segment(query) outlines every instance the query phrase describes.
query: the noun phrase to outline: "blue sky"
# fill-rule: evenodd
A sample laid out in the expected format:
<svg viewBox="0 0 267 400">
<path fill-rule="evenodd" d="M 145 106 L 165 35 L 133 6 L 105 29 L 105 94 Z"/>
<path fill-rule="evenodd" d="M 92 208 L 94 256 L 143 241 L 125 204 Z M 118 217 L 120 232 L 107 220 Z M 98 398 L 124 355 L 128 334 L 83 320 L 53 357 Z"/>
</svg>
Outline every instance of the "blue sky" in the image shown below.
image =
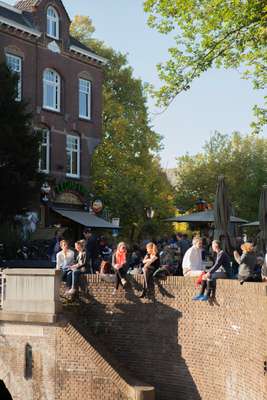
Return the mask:
<svg viewBox="0 0 267 400">
<path fill-rule="evenodd" d="M 149 100 L 151 121 L 155 130 L 164 137 L 163 143 L 165 148 L 161 153 L 162 167 L 175 167 L 175 158 L 188 152 L 194 154 L 199 151 L 215 130 L 228 134 L 237 130 L 244 134 L 249 132 L 249 125 L 252 119 L 252 106 L 261 100 L 261 93 L 252 90 L 250 82 L 242 80 L 238 71 L 211 70 L 195 81 L 188 92 L 180 94 L 167 111 L 162 114 L 157 114 L 152 100 Z M 147 27 L 145 14 L 142 5 L 144 0 L 62 0 L 71 18 L 77 14 L 90 16 L 96 29 L 94 36 L 115 49 L 128 54 L 129 64 L 133 67 L 135 76 L 156 86 L 160 85 L 157 75 L 156 64 L 168 58 L 167 48 L 172 44 L 170 37 L 161 35 Z M 15 4 L 13 0 L 4 0 L 10 4 Z M 267 137 L 266 130 L 263 136 Z"/>
</svg>

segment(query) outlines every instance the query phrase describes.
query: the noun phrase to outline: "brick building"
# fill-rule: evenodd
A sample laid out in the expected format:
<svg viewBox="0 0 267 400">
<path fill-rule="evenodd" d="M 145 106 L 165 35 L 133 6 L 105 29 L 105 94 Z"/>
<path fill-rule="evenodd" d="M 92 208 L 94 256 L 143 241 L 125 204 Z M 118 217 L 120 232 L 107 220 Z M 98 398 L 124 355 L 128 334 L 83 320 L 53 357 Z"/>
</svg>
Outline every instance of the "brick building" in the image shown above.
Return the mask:
<svg viewBox="0 0 267 400">
<path fill-rule="evenodd" d="M 96 54 L 70 35 L 69 30 L 71 21 L 61 0 L 19 0 L 14 7 L 0 1 L 0 61 L 5 60 L 12 70 L 17 72 L 19 76 L 18 87 L 18 102 L 23 98 L 28 102 L 33 115 L 33 129 L 41 130 L 42 137 L 40 169 L 47 176 L 48 190 L 50 189 L 48 206 L 41 206 L 41 225 L 45 227 L 59 221 L 66 225 L 68 220 L 74 220 L 89 226 L 88 213 L 79 215 L 79 221 L 73 217 L 70 210 L 84 211 L 84 205 L 88 200 L 90 177 L 90 162 L 95 148 L 101 141 L 101 126 L 103 66 L 106 60 Z M 60 212 L 63 208 L 69 210 L 67 214 Z"/>
</svg>

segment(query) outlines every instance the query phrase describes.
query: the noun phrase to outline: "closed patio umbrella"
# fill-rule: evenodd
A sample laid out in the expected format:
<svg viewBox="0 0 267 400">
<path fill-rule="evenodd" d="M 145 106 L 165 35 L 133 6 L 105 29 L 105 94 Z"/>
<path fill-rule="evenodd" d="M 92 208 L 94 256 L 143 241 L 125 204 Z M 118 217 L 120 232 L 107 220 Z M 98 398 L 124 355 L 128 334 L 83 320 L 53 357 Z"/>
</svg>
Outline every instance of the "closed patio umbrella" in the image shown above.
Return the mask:
<svg viewBox="0 0 267 400">
<path fill-rule="evenodd" d="M 267 185 L 264 185 L 262 189 L 259 204 L 259 225 L 260 229 L 259 238 L 259 243 L 260 251 L 264 254 L 266 253 L 267 247 Z"/>
<path fill-rule="evenodd" d="M 223 248 L 229 255 L 232 251 L 232 248 L 229 229 L 231 210 L 230 204 L 228 199 L 227 188 L 226 188 L 224 176 L 219 176 L 218 181 L 216 194 L 214 206 L 214 225 L 215 223 L 214 239 L 220 240 Z"/>
</svg>

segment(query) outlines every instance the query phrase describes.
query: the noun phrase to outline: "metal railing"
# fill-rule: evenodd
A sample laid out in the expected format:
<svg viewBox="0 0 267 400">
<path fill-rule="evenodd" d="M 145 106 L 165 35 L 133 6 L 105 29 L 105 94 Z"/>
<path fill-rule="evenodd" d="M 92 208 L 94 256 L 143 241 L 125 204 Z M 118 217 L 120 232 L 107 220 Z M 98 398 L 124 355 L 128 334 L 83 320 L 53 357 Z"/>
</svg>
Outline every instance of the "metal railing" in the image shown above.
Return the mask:
<svg viewBox="0 0 267 400">
<path fill-rule="evenodd" d="M 1 271 L 0 269 L 0 309 L 4 308 L 3 307 L 3 304 L 5 297 L 6 281 L 4 271 Z"/>
</svg>

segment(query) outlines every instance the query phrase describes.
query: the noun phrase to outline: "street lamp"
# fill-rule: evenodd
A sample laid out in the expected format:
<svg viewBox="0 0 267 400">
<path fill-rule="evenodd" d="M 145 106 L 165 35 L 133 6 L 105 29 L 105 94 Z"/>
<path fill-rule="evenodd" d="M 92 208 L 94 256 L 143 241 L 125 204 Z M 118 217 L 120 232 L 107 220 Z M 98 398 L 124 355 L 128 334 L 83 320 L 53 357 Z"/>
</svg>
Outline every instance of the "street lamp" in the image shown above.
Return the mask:
<svg viewBox="0 0 267 400">
<path fill-rule="evenodd" d="M 46 182 L 45 181 L 41 188 L 42 198 L 42 202 L 47 203 L 48 203 L 49 199 L 49 194 L 50 196 L 51 189 L 50 185 Z"/>
</svg>

